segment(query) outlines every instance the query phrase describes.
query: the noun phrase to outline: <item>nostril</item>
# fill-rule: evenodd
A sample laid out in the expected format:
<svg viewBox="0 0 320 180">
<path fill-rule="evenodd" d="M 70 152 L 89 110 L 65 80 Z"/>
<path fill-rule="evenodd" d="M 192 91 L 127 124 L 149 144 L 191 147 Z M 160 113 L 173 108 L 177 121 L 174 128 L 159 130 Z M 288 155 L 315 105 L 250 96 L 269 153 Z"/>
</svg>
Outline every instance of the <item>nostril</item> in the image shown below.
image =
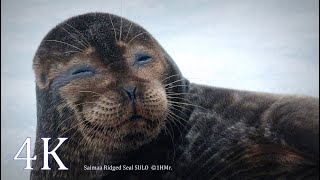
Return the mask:
<svg viewBox="0 0 320 180">
<path fill-rule="evenodd" d="M 136 98 L 136 87 L 134 86 L 125 86 L 127 87 L 123 87 L 124 92 L 125 92 L 130 100 L 130 101 L 134 101 Z"/>
</svg>

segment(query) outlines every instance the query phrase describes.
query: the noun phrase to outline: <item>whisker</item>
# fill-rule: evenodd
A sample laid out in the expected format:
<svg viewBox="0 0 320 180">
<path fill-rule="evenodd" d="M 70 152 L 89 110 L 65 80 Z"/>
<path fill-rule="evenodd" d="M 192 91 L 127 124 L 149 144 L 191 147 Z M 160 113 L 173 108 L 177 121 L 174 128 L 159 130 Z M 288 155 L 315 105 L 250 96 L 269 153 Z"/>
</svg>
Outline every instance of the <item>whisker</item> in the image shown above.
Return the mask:
<svg viewBox="0 0 320 180">
<path fill-rule="evenodd" d="M 62 136 L 68 132 L 73 129 L 81 123 L 81 122 L 82 121 L 78 122 L 74 125 L 70 127 L 70 128 L 66 130 L 61 134 L 58 135 L 58 137 L 64 137 Z M 58 139 L 55 139 L 52 143 L 49 147 L 50 149 L 52 144 L 53 145 Z"/>
<path fill-rule="evenodd" d="M 121 42 L 122 26 L 122 0 L 121 1 L 121 14 L 120 18 L 121 24 L 120 22 L 121 26 L 120 24 L 120 29 L 119 42 Z"/>
<path fill-rule="evenodd" d="M 71 53 L 82 53 L 83 55 L 83 52 L 77 51 L 68 51 L 64 52 L 64 54 Z"/>
<path fill-rule="evenodd" d="M 61 25 L 58 26 L 61 28 L 66 32 L 72 37 L 82 46 L 85 48 L 89 48 L 85 45 L 84 45 L 82 41 L 81 41 L 68 31 Z"/>
<path fill-rule="evenodd" d="M 179 97 L 175 97 L 167 96 L 168 99 L 178 99 L 183 100 L 187 102 L 192 103 L 191 101 L 185 98 Z"/>
<path fill-rule="evenodd" d="M 71 141 L 71 140 L 78 131 L 79 130 L 75 130 L 75 131 L 72 135 L 68 137 L 68 141 L 69 140 L 66 146 L 68 146 Z M 81 121 L 80 121 L 79 125 L 83 122 Z"/>
<path fill-rule="evenodd" d="M 95 102 L 82 102 L 84 103 L 80 103 L 73 105 L 74 104 L 69 104 L 68 102 L 67 106 L 72 110 L 75 111 L 76 107 L 80 105 L 87 104 L 98 104 Z M 67 120 L 77 115 L 78 114 L 75 114 L 61 121 L 61 123 L 59 124 L 57 128 L 58 128 L 60 127 L 62 123 L 66 122 L 66 120 Z M 60 111 L 64 108 L 66 107 L 61 107 L 56 110 Z M 80 113 L 81 114 L 85 112 L 74 112 L 76 113 Z M 90 96 L 92 97 L 97 96 L 99 95 L 93 95 L 95 96 Z"/>
<path fill-rule="evenodd" d="M 71 104 L 67 104 L 67 106 L 73 110 L 75 110 L 76 107 L 80 105 L 87 104 L 97 104 L 97 102 L 82 102 L 84 103 L 73 104 L 75 105 Z M 69 119 L 77 115 L 78 114 L 75 114 L 69 117 L 64 120 L 62 120 L 60 124 L 59 124 L 57 128 L 58 128 L 65 122 Z M 104 96 L 98 93 L 96 93 L 92 91 L 88 91 L 88 92 L 96 94 L 90 97 L 91 98 L 97 96 L 101 96 L 99 97 Z M 58 112 L 59 111 L 63 108 L 65 107 L 60 107 L 62 108 L 58 108 Z M 74 112 L 77 113 L 83 114 L 85 112 Z"/>
<path fill-rule="evenodd" d="M 188 87 L 188 85 L 174 85 L 167 87 L 164 89 L 169 90 L 175 87 Z"/>
<path fill-rule="evenodd" d="M 91 44 L 89 42 L 82 33 L 75 28 L 69 24 L 67 23 L 63 23 L 65 24 L 76 31 L 77 33 L 78 31 L 78 35 L 79 34 L 84 38 L 84 42 L 85 40 L 88 46 L 89 45 L 90 48 L 91 46 Z"/>
<path fill-rule="evenodd" d="M 173 93 L 167 92 L 166 94 L 167 98 L 172 98 L 173 99 L 177 97 L 183 98 L 190 101 L 191 100 L 189 100 L 187 95 L 190 95 L 190 93 Z"/>
<path fill-rule="evenodd" d="M 91 91 L 79 91 L 77 92 L 84 93 L 91 93 L 99 95 L 108 99 L 105 95 L 95 92 Z"/>
<path fill-rule="evenodd" d="M 124 42 L 126 42 L 128 35 L 130 32 L 132 24 L 132 23 L 131 21 L 128 31 L 124 40 Z"/>
<path fill-rule="evenodd" d="M 175 104 L 173 104 L 169 103 L 170 106 L 174 106 L 175 107 L 184 109 L 190 111 L 188 112 L 192 112 L 192 110 L 187 108 L 187 107 Z"/>
<path fill-rule="evenodd" d="M 114 32 L 115 40 L 117 43 L 116 33 L 114 25 L 110 14 L 109 13 L 109 18 L 111 22 Z"/>
<path fill-rule="evenodd" d="M 66 120 L 70 120 L 69 119 L 76 116 L 76 114 L 73 115 L 61 121 L 57 127 L 57 128 L 61 128 L 59 127 L 64 123 L 68 121 Z"/>
<path fill-rule="evenodd" d="M 182 108 L 187 110 L 191 112 L 192 112 L 191 110 L 186 108 L 187 107 L 181 106 L 179 106 L 174 104 L 170 104 L 170 107 L 175 110 L 178 111 L 184 115 L 186 115 L 184 116 L 188 119 L 190 118 L 182 111 L 176 108 Z M 201 121 L 199 121 L 195 122 L 202 126 L 203 126 L 207 125 L 205 123 Z M 182 118 L 183 121 L 190 125 L 194 125 L 191 123 L 187 120 Z"/>
<path fill-rule="evenodd" d="M 81 121 L 75 124 L 75 125 L 71 127 L 67 130 L 65 131 L 61 134 L 58 135 L 61 136 L 68 132 L 69 131 L 74 128 L 78 125 L 79 125 L 79 124 Z M 84 112 L 80 112 L 79 114 L 84 114 Z M 70 117 L 69 116 L 69 118 L 70 118 Z"/>
<path fill-rule="evenodd" d="M 167 87 L 171 85 L 172 84 L 186 80 L 184 79 L 180 79 L 175 81 L 174 81 L 164 85 L 164 87 Z"/>
<path fill-rule="evenodd" d="M 176 118 L 169 113 L 168 116 L 168 118 L 166 119 L 170 120 L 170 122 L 174 123 L 174 124 L 177 128 L 179 132 L 180 136 L 181 141 L 183 139 L 182 134 L 182 132 L 179 127 L 178 124 L 175 123 L 175 121 L 179 122 Z M 171 127 L 173 131 L 174 133 L 174 129 Z M 169 125 L 171 126 L 170 123 Z"/>
<path fill-rule="evenodd" d="M 175 144 L 173 138 L 173 137 L 170 132 L 169 128 L 168 128 L 165 126 L 164 125 L 165 131 L 166 133 L 167 131 L 170 137 L 172 142 L 173 152 L 173 157 L 172 162 L 174 162 L 176 152 L 175 148 Z"/>
<path fill-rule="evenodd" d="M 43 41 L 50 42 L 54 42 L 61 43 L 67 45 L 68 45 L 81 51 L 82 53 L 84 50 L 78 47 L 65 42 L 57 40 L 45 40 Z"/>
<path fill-rule="evenodd" d="M 92 137 L 96 137 L 96 136 L 98 132 L 99 131 L 95 129 L 100 129 L 98 128 L 102 125 L 100 123 L 96 123 L 91 129 L 90 134 L 93 130 L 94 131 Z M 95 150 L 98 144 L 97 142 L 95 145 L 95 149 L 94 147 Z"/>
<path fill-rule="evenodd" d="M 133 40 L 141 35 L 146 34 L 148 32 L 144 32 L 140 33 L 131 39 L 127 44 L 128 46 Z"/>
<path fill-rule="evenodd" d="M 78 142 L 78 146 L 74 149 L 78 149 L 79 146 L 83 144 L 82 143 L 86 140 L 85 139 L 83 136 L 82 139 Z M 86 122 L 84 125 L 88 124 L 90 122 Z M 71 138 L 70 137 L 70 139 L 71 139 Z"/>
<path fill-rule="evenodd" d="M 180 112 L 181 114 L 182 112 L 182 116 L 183 115 L 188 119 L 190 118 L 182 111 L 174 107 L 171 107 L 172 109 Z M 183 119 L 183 121 L 191 125 L 192 125 L 190 122 L 185 119 Z"/>
<path fill-rule="evenodd" d="M 169 114 L 173 116 L 171 117 L 175 117 L 178 118 L 182 121 L 184 122 L 188 122 L 188 121 L 177 115 L 170 111 L 169 110 Z M 177 119 L 173 118 L 183 126 L 185 130 L 187 130 L 186 126 L 181 122 Z M 181 134 L 181 131 L 180 132 Z"/>
<path fill-rule="evenodd" d="M 205 110 L 209 111 L 211 111 L 201 106 L 193 104 L 185 103 L 181 102 L 177 102 L 168 100 L 168 102 L 170 102 L 176 104 L 186 105 L 191 106 L 197 107 Z"/>
<path fill-rule="evenodd" d="M 175 75 L 171 75 L 163 79 L 162 82 L 168 79 L 169 78 L 171 78 L 177 76 L 182 76 L 179 74 L 173 74 Z"/>
</svg>

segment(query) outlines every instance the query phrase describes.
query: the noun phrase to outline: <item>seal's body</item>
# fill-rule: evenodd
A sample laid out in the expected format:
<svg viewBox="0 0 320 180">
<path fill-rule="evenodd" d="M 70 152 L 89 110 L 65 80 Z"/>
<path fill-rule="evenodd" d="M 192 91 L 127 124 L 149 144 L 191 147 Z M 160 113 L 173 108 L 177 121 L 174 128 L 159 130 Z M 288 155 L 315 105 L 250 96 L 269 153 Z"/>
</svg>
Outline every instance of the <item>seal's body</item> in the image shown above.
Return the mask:
<svg viewBox="0 0 320 180">
<path fill-rule="evenodd" d="M 90 13 L 71 18 L 51 30 L 43 40 L 34 58 L 34 65 L 37 87 L 37 109 L 38 113 L 37 136 L 35 152 L 38 158 L 33 164 L 34 168 L 30 179 L 99 179 L 103 178 L 152 179 L 210 179 L 298 177 L 318 177 L 318 159 L 319 99 L 308 97 L 293 97 L 240 91 L 202 86 L 189 83 L 182 75 L 172 59 L 150 34 L 138 25 L 124 18 L 104 13 Z M 56 146 L 58 137 L 68 137 L 67 141 L 56 151 L 62 161 L 70 170 L 66 171 L 58 171 L 58 165 L 50 155 L 51 171 L 42 171 L 42 137 L 48 137 L 52 139 L 49 151 Z M 149 171 L 137 171 L 131 170 L 114 172 L 106 170 L 86 170 L 85 166 L 105 167 L 103 165 L 149 165 Z M 170 171 L 150 171 L 151 165 L 171 165 Z"/>
<path fill-rule="evenodd" d="M 188 123 L 190 128 L 185 136 L 184 142 L 180 145 L 183 152 L 177 162 L 177 169 L 179 177 L 194 179 L 233 179 L 318 179 L 319 155 L 319 100 L 312 97 L 279 95 L 235 90 L 191 84 L 188 99 L 193 104 L 190 108 L 192 112 L 189 117 Z"/>
</svg>

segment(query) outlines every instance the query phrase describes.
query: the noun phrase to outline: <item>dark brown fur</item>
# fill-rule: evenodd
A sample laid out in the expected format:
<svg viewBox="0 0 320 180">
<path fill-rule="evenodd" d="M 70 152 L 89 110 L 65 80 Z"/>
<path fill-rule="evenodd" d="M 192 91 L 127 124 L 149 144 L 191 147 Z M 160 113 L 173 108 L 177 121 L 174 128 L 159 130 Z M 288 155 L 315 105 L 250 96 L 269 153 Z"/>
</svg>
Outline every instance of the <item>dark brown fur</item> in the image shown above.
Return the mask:
<svg viewBox="0 0 320 180">
<path fill-rule="evenodd" d="M 168 96 L 174 96 L 170 101 L 182 102 L 183 93 L 187 85 L 174 63 L 152 36 L 139 26 L 125 19 L 113 15 L 98 13 L 92 13 L 70 19 L 60 24 L 47 34 L 40 46 L 34 59 L 34 67 L 37 85 L 38 115 L 37 139 L 35 153 L 39 158 L 34 164 L 36 170 L 32 172 L 32 177 L 36 179 L 46 176 L 61 177 L 100 177 L 109 172 L 95 171 L 83 171 L 84 165 L 101 165 L 122 162 L 120 161 L 132 155 L 125 155 L 147 144 L 157 144 L 163 135 L 165 139 L 173 138 L 165 134 L 167 120 L 167 116 L 178 115 L 182 108 L 171 108 Z M 42 164 L 42 150 L 40 137 L 49 137 L 55 140 L 50 147 L 54 147 L 57 143 L 56 137 L 69 137 L 68 142 L 59 149 L 59 153 L 62 160 L 69 167 L 69 171 L 56 171 L 57 164 L 51 158 L 53 171 L 39 171 Z M 151 62 L 143 66 L 137 65 L 136 58 L 141 54 L 146 54 L 152 58 Z M 85 65 L 84 69 L 92 69 L 92 75 L 77 76 L 72 73 L 81 67 Z M 133 104 L 124 90 L 129 86 L 135 87 L 135 99 Z M 137 120 L 130 120 L 130 116 L 136 115 L 143 116 Z M 121 30 L 122 36 L 116 31 L 115 26 Z M 168 154 L 159 147 L 160 153 Z M 162 145 L 164 149 L 166 145 Z"/>
<path fill-rule="evenodd" d="M 319 162 L 319 100 L 311 97 L 286 96 L 218 88 L 191 84 L 184 78 L 171 58 L 150 34 L 138 25 L 124 18 L 104 13 L 91 13 L 70 18 L 51 30 L 43 40 L 34 58 L 34 70 L 36 75 L 38 120 L 35 153 L 39 158 L 33 164 L 35 170 L 31 172 L 31 179 L 113 179 L 117 178 L 136 179 L 232 179 L 317 178 Z M 41 137 L 52 137 L 50 150 L 56 145 L 58 136 L 70 138 L 56 151 L 69 170 L 67 171 L 58 171 L 56 162 L 50 158 L 52 171 L 41 171 L 42 163 L 42 144 Z M 84 165 L 103 165 L 106 164 L 141 164 L 146 165 L 167 164 L 172 166 L 173 171 L 83 171 Z M 151 57 L 152 61 L 142 65 L 136 63 L 142 53 Z M 124 89 L 135 86 L 133 96 L 129 96 Z M 130 119 L 133 114 L 142 115 L 136 120 Z M 85 71 L 79 75 L 74 72 Z"/>
</svg>

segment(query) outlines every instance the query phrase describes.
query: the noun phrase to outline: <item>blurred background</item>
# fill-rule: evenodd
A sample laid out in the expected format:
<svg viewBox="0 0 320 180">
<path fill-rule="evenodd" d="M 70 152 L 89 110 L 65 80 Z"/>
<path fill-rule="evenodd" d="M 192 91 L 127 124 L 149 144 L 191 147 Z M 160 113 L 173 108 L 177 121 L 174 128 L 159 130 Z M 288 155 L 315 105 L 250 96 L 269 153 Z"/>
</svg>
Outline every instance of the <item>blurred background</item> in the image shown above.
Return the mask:
<svg viewBox="0 0 320 180">
<path fill-rule="evenodd" d="M 168 0 L 121 0 L 97 0 L 87 1 L 83 0 L 71 1 L 58 0 L 54 1 L 46 0 L 1 0 L 1 179 L 29 179 L 29 171 L 24 170 L 27 161 L 14 161 L 13 158 L 26 138 L 31 136 L 32 148 L 35 140 L 36 118 L 35 80 L 32 68 L 32 60 L 37 48 L 45 34 L 58 23 L 72 16 L 88 12 L 108 12 L 123 16 L 140 24 L 152 34 L 162 45 L 176 62 L 184 75 L 192 82 L 230 88 L 286 94 L 299 94 L 319 97 L 319 0 L 313 0 L 241 0 L 178 0 L 174 1 Z"/>
</svg>

